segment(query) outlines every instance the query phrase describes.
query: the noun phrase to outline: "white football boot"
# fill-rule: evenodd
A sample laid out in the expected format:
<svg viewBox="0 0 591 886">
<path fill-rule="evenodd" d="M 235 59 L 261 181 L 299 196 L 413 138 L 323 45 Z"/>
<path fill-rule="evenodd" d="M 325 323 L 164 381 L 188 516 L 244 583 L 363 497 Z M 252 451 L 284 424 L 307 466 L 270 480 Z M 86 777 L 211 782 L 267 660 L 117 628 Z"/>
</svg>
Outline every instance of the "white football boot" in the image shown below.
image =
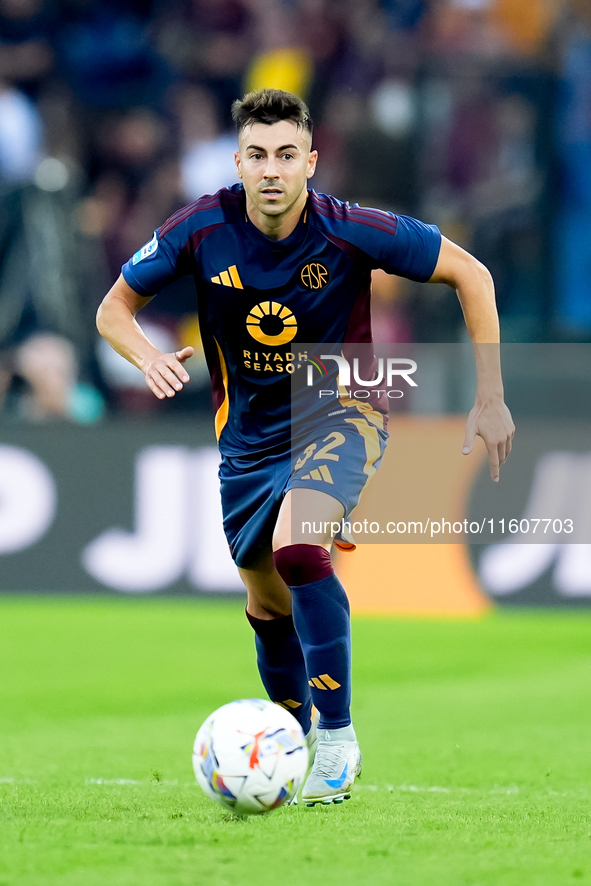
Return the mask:
<svg viewBox="0 0 591 886">
<path fill-rule="evenodd" d="M 351 796 L 351 792 L 355 779 L 361 774 L 362 758 L 353 725 L 332 730 L 321 729 L 318 733 L 318 740 L 314 764 L 302 791 L 302 802 L 307 806 L 313 806 L 318 803 L 325 805 L 340 803 Z"/>
</svg>

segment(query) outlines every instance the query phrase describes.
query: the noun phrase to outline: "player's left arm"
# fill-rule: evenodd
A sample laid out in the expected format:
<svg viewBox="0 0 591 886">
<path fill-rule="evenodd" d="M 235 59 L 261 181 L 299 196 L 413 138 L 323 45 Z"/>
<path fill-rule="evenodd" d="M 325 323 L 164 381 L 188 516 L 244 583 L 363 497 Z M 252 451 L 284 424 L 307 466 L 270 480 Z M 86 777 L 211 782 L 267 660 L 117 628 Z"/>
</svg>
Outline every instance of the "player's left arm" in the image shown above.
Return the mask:
<svg viewBox="0 0 591 886">
<path fill-rule="evenodd" d="M 491 478 L 496 482 L 499 478 L 499 469 L 510 453 L 515 429 L 509 410 L 505 404 L 500 361 L 500 331 L 492 276 L 486 267 L 462 248 L 443 237 L 437 264 L 429 283 L 446 283 L 456 290 L 462 309 L 466 325 L 474 346 L 477 374 L 477 390 L 475 404 L 468 417 L 463 448 L 464 455 L 471 452 L 476 434 L 481 436 L 487 448 Z"/>
</svg>

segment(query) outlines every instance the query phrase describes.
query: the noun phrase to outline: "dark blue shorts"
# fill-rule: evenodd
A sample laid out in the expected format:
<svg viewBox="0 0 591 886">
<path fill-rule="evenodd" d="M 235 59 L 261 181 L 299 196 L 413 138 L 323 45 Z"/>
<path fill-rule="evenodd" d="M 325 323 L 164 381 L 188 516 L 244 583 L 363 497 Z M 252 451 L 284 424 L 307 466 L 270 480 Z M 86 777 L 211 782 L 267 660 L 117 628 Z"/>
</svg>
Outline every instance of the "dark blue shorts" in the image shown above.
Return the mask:
<svg viewBox="0 0 591 886">
<path fill-rule="evenodd" d="M 342 502 L 346 520 L 357 504 L 365 486 L 378 467 L 385 449 L 388 435 L 383 414 L 373 411 L 359 412 L 355 407 L 347 409 L 302 440 L 296 448 L 287 447 L 279 452 L 222 458 L 219 471 L 223 516 L 223 525 L 233 559 L 238 566 L 248 568 L 261 551 L 270 547 L 273 533 L 284 495 L 290 488 L 312 488 L 323 492 Z"/>
</svg>

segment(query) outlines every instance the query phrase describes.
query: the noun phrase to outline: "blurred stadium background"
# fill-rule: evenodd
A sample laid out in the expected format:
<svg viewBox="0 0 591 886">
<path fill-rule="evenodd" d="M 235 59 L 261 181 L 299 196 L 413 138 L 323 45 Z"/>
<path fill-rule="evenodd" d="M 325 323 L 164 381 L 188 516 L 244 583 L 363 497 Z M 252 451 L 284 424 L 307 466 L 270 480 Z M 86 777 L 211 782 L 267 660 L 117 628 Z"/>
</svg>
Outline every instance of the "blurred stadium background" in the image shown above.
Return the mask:
<svg viewBox="0 0 591 886">
<path fill-rule="evenodd" d="M 504 342 L 528 347 L 555 341 L 561 349 L 507 361 L 508 404 L 528 425 L 506 469 L 506 487 L 518 496 L 504 505 L 507 516 L 519 518 L 545 473 L 535 465 L 565 443 L 540 428 L 569 424 L 569 494 L 586 503 L 591 485 L 588 451 L 591 383 L 587 346 L 591 334 L 591 11 L 586 0 L 102 0 L 0 0 L 0 591 L 220 594 L 239 590 L 221 535 L 208 381 L 201 354 L 192 280 L 183 278 L 146 308 L 141 319 L 152 339 L 166 349 L 195 344 L 191 386 L 173 402 L 160 403 L 147 391 L 142 376 L 98 340 L 94 325 L 95 308 L 129 258 L 178 207 L 234 181 L 230 101 L 252 88 L 269 85 L 297 92 L 310 104 L 321 163 L 313 187 L 346 199 L 420 217 L 475 254 L 495 275 Z M 374 598 L 369 591 L 385 583 L 367 580 L 369 548 L 340 564 L 357 611 L 468 614 L 487 610 L 493 597 L 504 603 L 581 605 L 591 602 L 591 547 L 517 544 L 485 581 L 478 552 L 461 545 L 390 545 L 371 555 L 381 576 L 398 576 L 390 591 Z M 376 341 L 410 343 L 462 342 L 462 318 L 454 292 L 444 287 L 425 287 L 377 273 L 374 279 L 374 329 Z M 462 423 L 450 416 L 467 408 L 465 383 L 435 359 L 430 402 L 409 401 L 392 419 L 419 485 L 425 464 L 436 464 L 442 445 L 461 446 Z M 468 515 L 482 486 L 475 466 L 453 472 L 443 507 Z M 167 546 L 157 545 L 165 522 Z"/>
</svg>

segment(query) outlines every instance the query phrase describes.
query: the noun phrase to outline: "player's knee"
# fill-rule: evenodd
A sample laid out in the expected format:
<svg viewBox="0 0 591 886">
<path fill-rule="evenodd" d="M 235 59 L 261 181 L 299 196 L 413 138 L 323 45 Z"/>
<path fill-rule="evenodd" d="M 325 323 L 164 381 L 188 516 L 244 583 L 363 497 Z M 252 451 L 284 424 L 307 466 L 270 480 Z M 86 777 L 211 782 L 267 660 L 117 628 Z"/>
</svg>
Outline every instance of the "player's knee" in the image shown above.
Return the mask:
<svg viewBox="0 0 591 886">
<path fill-rule="evenodd" d="M 289 587 L 299 586 L 323 579 L 333 574 L 334 572 L 329 551 L 321 545 L 299 544 L 283 546 L 273 553 L 273 557 L 277 571 L 281 577 Z"/>
</svg>

